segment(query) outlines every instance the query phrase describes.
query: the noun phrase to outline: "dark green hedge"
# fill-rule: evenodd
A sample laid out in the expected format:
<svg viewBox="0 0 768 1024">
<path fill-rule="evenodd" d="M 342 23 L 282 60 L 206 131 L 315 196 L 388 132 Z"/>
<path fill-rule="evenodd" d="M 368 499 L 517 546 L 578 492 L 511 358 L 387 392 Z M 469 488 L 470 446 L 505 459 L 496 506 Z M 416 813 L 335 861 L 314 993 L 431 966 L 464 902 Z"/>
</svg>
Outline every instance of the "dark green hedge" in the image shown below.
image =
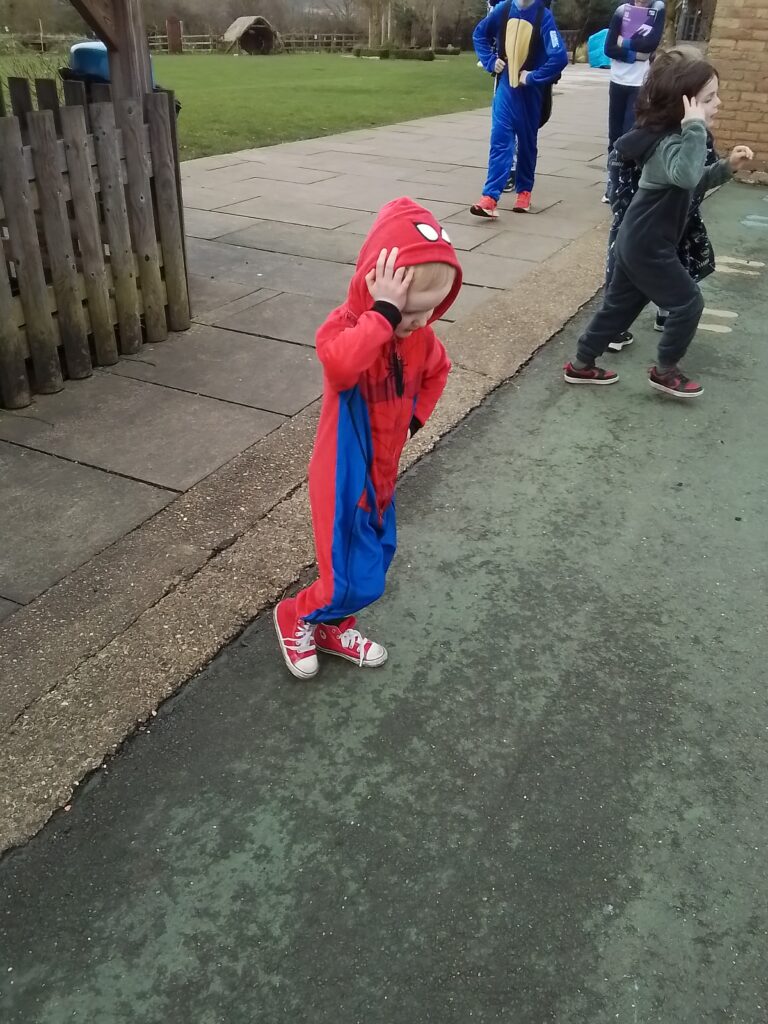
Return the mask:
<svg viewBox="0 0 768 1024">
<path fill-rule="evenodd" d="M 426 49 L 407 49 L 403 50 L 396 50 L 392 51 L 392 56 L 396 59 L 431 61 L 435 60 L 435 54 L 432 50 Z"/>
</svg>

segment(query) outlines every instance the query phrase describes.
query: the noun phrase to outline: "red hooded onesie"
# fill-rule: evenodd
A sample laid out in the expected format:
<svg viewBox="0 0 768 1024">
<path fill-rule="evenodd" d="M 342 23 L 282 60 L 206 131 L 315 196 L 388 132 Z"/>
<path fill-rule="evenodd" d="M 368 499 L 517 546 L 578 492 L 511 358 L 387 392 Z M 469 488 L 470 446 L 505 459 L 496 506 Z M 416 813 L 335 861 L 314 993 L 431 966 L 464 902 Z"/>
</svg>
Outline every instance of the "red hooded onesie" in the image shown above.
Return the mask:
<svg viewBox="0 0 768 1024">
<path fill-rule="evenodd" d="M 451 365 L 444 349 L 429 325 L 399 340 L 387 318 L 376 311 L 364 277 L 374 268 L 382 249 L 399 248 L 397 267 L 442 261 L 456 269 L 454 284 L 446 300 L 435 310 L 430 322 L 439 319 L 456 299 L 461 286 L 461 268 L 448 236 L 430 212 L 409 198 L 398 198 L 383 207 L 362 247 L 345 304 L 334 310 L 317 333 L 317 353 L 324 370 L 323 405 L 308 476 L 319 579 L 297 595 L 297 614 L 312 624 L 343 619 L 377 600 L 383 593 L 386 573 L 396 548 L 394 495 L 399 459 L 413 419 L 425 424 L 444 388 Z"/>
</svg>

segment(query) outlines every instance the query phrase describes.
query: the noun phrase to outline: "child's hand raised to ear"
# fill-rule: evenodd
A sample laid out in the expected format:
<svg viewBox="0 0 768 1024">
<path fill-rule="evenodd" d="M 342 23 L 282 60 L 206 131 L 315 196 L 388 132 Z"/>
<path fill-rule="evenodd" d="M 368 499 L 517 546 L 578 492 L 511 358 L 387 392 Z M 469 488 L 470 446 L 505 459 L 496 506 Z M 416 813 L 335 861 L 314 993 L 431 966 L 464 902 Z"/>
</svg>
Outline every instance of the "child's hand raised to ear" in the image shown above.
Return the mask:
<svg viewBox="0 0 768 1024">
<path fill-rule="evenodd" d="M 693 121 L 705 121 L 705 114 L 702 106 L 695 97 L 689 98 L 683 95 L 683 101 L 684 113 L 680 123 L 683 124 Z"/>
<path fill-rule="evenodd" d="M 754 153 L 748 146 L 742 145 L 737 145 L 732 151 L 729 156 L 729 163 L 733 171 L 738 171 L 746 164 L 750 162 L 754 159 Z"/>
<path fill-rule="evenodd" d="M 382 248 L 375 267 L 367 274 L 365 279 L 370 293 L 374 301 L 383 301 L 388 302 L 395 306 L 402 312 L 406 303 L 408 291 L 413 278 L 414 272 L 412 267 L 402 267 L 395 269 L 399 249 L 395 247 L 388 251 Z"/>
</svg>

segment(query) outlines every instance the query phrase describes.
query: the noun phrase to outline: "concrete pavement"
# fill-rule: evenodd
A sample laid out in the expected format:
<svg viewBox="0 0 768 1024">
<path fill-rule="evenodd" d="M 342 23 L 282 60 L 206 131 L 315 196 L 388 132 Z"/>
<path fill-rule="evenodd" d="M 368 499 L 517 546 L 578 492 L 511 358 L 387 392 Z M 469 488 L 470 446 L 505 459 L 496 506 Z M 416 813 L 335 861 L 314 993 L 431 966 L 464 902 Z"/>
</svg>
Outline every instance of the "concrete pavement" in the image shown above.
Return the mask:
<svg viewBox="0 0 768 1024">
<path fill-rule="evenodd" d="M 436 119 L 224 157 L 185 166 L 191 232 L 227 235 L 189 241 L 197 322 L 191 333 L 170 340 L 16 414 L 0 414 L 0 452 L 4 473 L 0 515 L 14 530 L 0 558 L 0 703 L 0 850 L 25 840 L 121 742 L 313 561 L 303 485 L 317 411 L 319 376 L 311 347 L 316 323 L 341 299 L 356 248 L 381 201 L 410 190 L 445 217 L 471 280 L 459 304 L 458 321 L 439 326 L 456 366 L 438 414 L 409 450 L 406 463 L 419 457 L 499 384 L 510 377 L 594 294 L 602 278 L 606 211 L 599 203 L 606 90 L 602 74 L 570 68 L 543 140 L 537 214 L 480 224 L 463 209 L 482 183 L 489 112 Z M 259 203 L 260 218 L 226 210 L 242 203 Z M 318 209 L 328 211 L 323 228 L 313 228 Z"/>
<path fill-rule="evenodd" d="M 0 499 L 0 515 L 16 525 L 13 541 L 0 555 L 0 618 L 29 603 L 186 491 L 279 428 L 319 397 L 322 377 L 312 349 L 316 327 L 344 295 L 361 240 L 381 204 L 402 193 L 422 199 L 447 223 L 464 262 L 466 286 L 450 318 L 463 318 L 511 287 L 542 261 L 606 217 L 595 201 L 601 172 L 606 91 L 605 76 L 580 66 L 568 69 L 552 123 L 544 132 L 536 215 L 530 225 L 513 224 L 509 216 L 495 225 L 479 223 L 464 213 L 482 186 L 489 120 L 487 111 L 453 115 L 188 162 L 183 169 L 194 324 L 191 332 L 149 347 L 55 396 L 38 396 L 32 407 L 17 413 L 0 412 L 0 457 L 6 487 Z M 66 495 L 66 522 L 61 519 L 62 496 Z"/>
<path fill-rule="evenodd" d="M 511 1022 L 517 1024 L 762 1023 L 768 1019 L 765 976 L 768 928 L 765 876 L 768 705 L 764 683 L 768 480 L 765 322 L 766 235 L 761 191 L 733 186 L 717 195 L 705 208 L 722 269 L 705 287 L 708 312 L 686 365 L 707 387 L 695 405 L 674 404 L 650 391 L 645 378 L 656 338 L 648 315 L 638 326 L 636 345 L 613 359 L 623 380 L 613 389 L 567 388 L 560 376 L 586 314 L 579 316 L 408 474 L 399 491 L 400 549 L 386 598 L 364 616 L 364 627 L 389 645 L 390 663 L 374 673 L 330 662 L 311 685 L 298 684 L 285 672 L 265 615 L 167 705 L 36 839 L 0 862 L 0 1017 L 9 1024 L 58 1024 L 75 1019 L 110 1024 L 353 1024 Z M 233 558 L 219 573 L 221 585 L 245 563 Z"/>
</svg>

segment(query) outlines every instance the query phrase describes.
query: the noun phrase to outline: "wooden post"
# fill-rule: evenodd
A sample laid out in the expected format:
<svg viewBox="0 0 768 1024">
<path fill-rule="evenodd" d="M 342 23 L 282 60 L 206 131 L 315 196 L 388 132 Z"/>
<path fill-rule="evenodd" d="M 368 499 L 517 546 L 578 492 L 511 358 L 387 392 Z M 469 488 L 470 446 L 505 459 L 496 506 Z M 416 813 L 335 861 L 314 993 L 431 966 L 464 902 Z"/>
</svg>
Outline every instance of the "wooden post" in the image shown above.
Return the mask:
<svg viewBox="0 0 768 1024">
<path fill-rule="evenodd" d="M 28 113 L 32 112 L 34 108 L 29 81 L 25 78 L 13 77 L 8 77 L 8 89 L 12 112 L 19 120 L 23 131 L 26 127 L 26 118 Z"/>
<path fill-rule="evenodd" d="M 135 262 L 132 248 L 114 113 L 111 104 L 96 104 L 89 108 L 97 157 L 100 183 L 100 196 L 104 212 L 120 335 L 121 354 L 131 354 L 139 351 L 142 344 L 142 336 Z"/>
<path fill-rule="evenodd" d="M 113 13 L 118 44 L 118 49 L 110 52 L 110 68 L 114 99 L 140 98 L 152 91 L 152 79 L 150 59 L 143 9 L 141 0 L 120 0 L 113 4 Z"/>
<path fill-rule="evenodd" d="M 169 17 L 166 21 L 166 30 L 168 42 L 168 54 L 183 54 L 183 24 L 178 17 Z"/>
<path fill-rule="evenodd" d="M 22 408 L 30 404 L 31 399 L 25 364 L 24 351 L 21 335 L 16 323 L 12 301 L 12 297 L 5 258 L 0 254 L 0 405 L 10 409 Z"/>
<path fill-rule="evenodd" d="M 61 129 L 61 123 L 59 113 L 59 97 L 56 82 L 51 79 L 36 79 L 35 86 L 38 110 L 49 110 L 53 113 L 57 134 Z"/>
<path fill-rule="evenodd" d="M 50 110 L 28 114 L 28 123 L 39 202 L 51 268 L 53 286 L 57 304 L 59 332 L 65 351 L 68 374 L 73 380 L 91 376 L 92 368 L 80 286 L 66 206 L 63 195 L 63 184 L 58 162 L 58 143 L 53 116 Z"/>
<path fill-rule="evenodd" d="M 109 288 L 105 265 L 99 216 L 89 153 L 84 107 L 72 106 L 61 109 L 62 128 L 72 199 L 75 212 L 79 245 L 88 304 L 88 311 L 98 366 L 113 365 L 119 359 L 110 304 Z"/>
<path fill-rule="evenodd" d="M 54 328 L 38 239 L 36 220 L 29 182 L 25 167 L 20 127 L 17 118 L 5 118 L 0 120 L 0 193 L 2 193 L 19 288 L 26 321 L 25 327 L 28 345 L 35 369 L 37 392 L 53 394 L 63 388 L 63 381 Z"/>
<path fill-rule="evenodd" d="M 128 209 L 132 236 L 138 261 L 142 300 L 148 342 L 158 342 L 166 339 L 168 331 L 160 270 L 158 244 L 156 236 L 150 181 L 145 156 L 145 139 L 143 109 L 141 103 L 132 99 L 123 99 L 116 105 L 118 125 L 122 131 L 128 182 Z"/>
<path fill-rule="evenodd" d="M 430 47 L 433 51 L 437 48 L 438 32 L 438 17 L 436 0 L 433 0 L 432 10 L 431 31 L 431 40 Z"/>
<path fill-rule="evenodd" d="M 185 264 L 182 228 L 179 213 L 176 174 L 176 161 L 171 132 L 169 104 L 167 96 L 161 93 L 147 95 L 146 102 L 149 119 L 156 204 L 161 237 L 170 326 L 172 331 L 182 331 L 190 328 L 190 313 Z"/>
</svg>

